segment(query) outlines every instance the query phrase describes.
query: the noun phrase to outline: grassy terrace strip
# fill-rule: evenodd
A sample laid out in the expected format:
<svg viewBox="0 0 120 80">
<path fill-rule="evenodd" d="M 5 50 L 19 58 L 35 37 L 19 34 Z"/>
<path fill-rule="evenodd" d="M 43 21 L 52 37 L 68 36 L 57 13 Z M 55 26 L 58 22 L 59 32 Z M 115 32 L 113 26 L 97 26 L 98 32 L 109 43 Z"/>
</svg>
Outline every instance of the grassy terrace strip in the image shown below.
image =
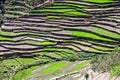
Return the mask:
<svg viewBox="0 0 120 80">
<path fill-rule="evenodd" d="M 0 28 L 0 34 L 4 36 L 12 37 L 16 37 L 22 35 L 29 35 L 27 34 L 31 35 L 40 36 L 44 36 L 44 34 L 40 34 L 39 32 L 39 34 L 36 32 L 30 32 L 28 31 L 24 32 L 26 31 L 20 32 L 15 32 L 17 33 L 12 32 L 2 31 Z"/>
<path fill-rule="evenodd" d="M 78 54 L 74 51 L 69 49 L 61 48 L 56 48 L 58 47 L 54 48 L 45 48 L 44 47 L 43 52 L 44 50 L 43 55 L 45 51 L 45 55 L 46 54 L 48 53 L 46 53 L 47 51 L 50 52 L 50 51 L 53 52 L 51 51 L 55 52 L 66 53 L 66 55 L 73 55 Z M 33 53 L 36 54 L 41 54 L 41 52 L 35 52 L 37 53 Z"/>
<path fill-rule="evenodd" d="M 53 57 L 59 59 L 63 59 L 63 55 L 64 56 L 62 53 L 60 54 L 56 52 L 45 52 L 40 54 L 45 54 L 43 55 Z"/>
<path fill-rule="evenodd" d="M 15 34 L 12 32 L 7 32 L 0 29 L 0 34 L 2 35 L 9 36 L 13 36 Z"/>
<path fill-rule="evenodd" d="M 100 9 L 97 7 L 105 5 L 112 5 L 113 0 L 81 0 L 83 1 L 77 0 L 57 0 L 53 5 L 47 6 L 43 9 L 31 10 L 30 13 L 26 14 L 29 9 L 20 5 L 10 6 L 6 6 L 8 7 L 6 16 L 9 18 L 17 18 L 19 19 L 9 19 L 5 20 L 5 26 L 2 26 L 0 30 L 0 40 L 2 45 L 0 48 L 7 49 L 14 55 L 13 58 L 4 60 L 3 62 L 5 66 L 9 67 L 10 65 L 11 71 L 14 66 L 16 70 L 20 70 L 14 77 L 13 75 L 13 80 L 23 80 L 21 79 L 29 80 L 29 78 L 33 77 L 33 79 L 38 80 L 48 80 L 48 78 L 53 76 L 60 75 L 66 73 L 70 73 L 76 71 L 78 71 L 90 64 L 90 63 L 91 62 L 87 61 L 80 62 L 80 60 L 89 60 L 99 55 L 104 55 L 102 56 L 109 54 L 113 51 L 115 46 L 120 44 L 115 44 L 119 41 L 120 37 L 120 34 L 116 32 L 116 33 L 112 32 L 111 28 L 106 28 L 106 24 L 110 25 L 112 26 L 112 23 L 103 22 L 105 21 L 103 20 L 109 17 L 104 16 L 108 14 L 106 13 L 102 11 L 102 7 L 100 7 L 101 13 L 103 12 L 103 15 L 94 13 L 89 12 L 89 9 L 96 9 L 94 8 Z M 114 75 L 118 74 L 120 67 L 116 66 L 112 68 L 115 70 L 110 72 Z M 110 15 L 118 15 L 117 11 L 113 10 L 114 12 L 111 11 Z M 99 24 L 101 24 L 100 28 L 96 28 L 99 27 L 94 25 L 99 22 Z M 114 24 L 115 26 L 119 20 L 117 22 L 117 20 L 113 22 L 113 26 Z M 114 20 L 116 18 L 112 17 L 110 17 Z M 98 20 L 102 18 L 101 22 Z M 93 14 L 94 16 L 95 14 L 95 20 L 94 18 Z M 109 6 L 107 6 L 108 8 L 109 10 Z M 101 29 L 103 28 L 105 27 L 105 29 Z M 16 55 L 16 53 L 18 54 L 20 55 Z M 19 18 L 17 17 L 22 16 Z M 118 18 L 118 16 L 115 17 Z M 10 29 L 13 28 L 13 30 Z"/>
<path fill-rule="evenodd" d="M 115 1 L 113 0 L 83 0 L 86 1 L 98 3 L 107 3 Z"/>
<path fill-rule="evenodd" d="M 55 51 L 51 52 L 53 51 L 49 52 L 46 51 L 42 52 L 37 52 L 33 54 L 38 54 L 46 56 L 53 57 L 57 59 L 64 60 L 70 60 L 70 58 L 75 57 L 75 55 L 71 53 L 67 53 L 62 51 L 57 51 L 53 52 Z"/>
<path fill-rule="evenodd" d="M 27 44 L 40 46 L 55 45 L 55 42 L 49 41 L 42 41 L 30 40 L 32 39 L 28 40 L 27 39 L 23 41 L 18 42 L 22 44 Z"/>
<path fill-rule="evenodd" d="M 45 51 L 48 51 L 46 50 L 51 51 L 61 51 L 69 53 L 78 54 L 74 51 L 69 49 L 59 48 L 44 48 Z"/>
<path fill-rule="evenodd" d="M 45 48 L 44 47 L 43 52 L 37 52 L 33 54 L 43 54 L 49 56 L 51 56 L 54 55 L 52 56 L 61 60 L 76 60 L 78 57 L 78 53 L 77 53 L 74 51 L 69 49 L 61 48 Z M 49 55 L 49 53 L 50 53 L 50 54 Z M 53 55 L 50 55 L 51 54 Z"/>
<path fill-rule="evenodd" d="M 30 12 L 33 13 L 44 13 L 42 12 L 46 13 L 45 12 L 58 13 L 62 13 L 66 15 L 70 15 L 81 16 L 90 16 L 92 15 L 82 12 L 72 9 L 59 9 L 53 10 L 55 9 L 51 10 L 53 9 L 44 9 L 42 10 L 34 10 Z"/>
<path fill-rule="evenodd" d="M 31 64 L 35 62 L 35 59 L 31 58 L 15 58 L 13 59 L 8 59 L 3 61 L 4 65 L 12 65 L 10 66 L 15 65 L 16 67 L 16 65 L 20 66 L 22 63 L 22 65 L 26 65 Z"/>
<path fill-rule="evenodd" d="M 98 53 L 109 54 L 110 52 L 106 50 L 102 50 L 98 49 L 90 48 L 88 51 L 95 53 Z"/>
<path fill-rule="evenodd" d="M 78 63 L 76 67 L 72 69 L 67 71 L 68 73 L 71 72 L 77 71 L 82 69 L 83 68 L 87 65 L 91 63 L 87 61 L 84 62 L 80 63 Z"/>
<path fill-rule="evenodd" d="M 57 62 L 55 63 L 53 63 L 53 65 L 47 67 L 49 68 L 45 68 L 42 72 L 44 74 L 50 73 L 54 71 L 56 71 L 56 73 L 60 72 L 57 70 L 64 66 L 66 66 L 68 65 L 64 63 L 66 62 Z"/>
<path fill-rule="evenodd" d="M 53 18 L 54 19 L 58 19 L 62 17 L 60 16 L 47 16 L 47 18 L 52 19 Z"/>
<path fill-rule="evenodd" d="M 44 41 L 39 43 L 42 45 L 52 45 L 56 43 L 48 41 Z"/>
<path fill-rule="evenodd" d="M 119 34 L 112 32 L 109 31 L 104 29 L 98 28 L 96 28 L 91 31 L 102 35 L 108 36 L 113 38 L 117 38 L 120 39 L 120 34 Z"/>
<path fill-rule="evenodd" d="M 24 65 L 35 63 L 35 59 L 33 58 L 16 58 L 16 60 L 20 62 Z"/>
<path fill-rule="evenodd" d="M 41 45 L 40 42 L 41 41 L 29 40 L 26 40 L 18 42 L 22 44 L 26 44 L 37 45 Z"/>
<path fill-rule="evenodd" d="M 5 17 L 12 18 L 18 18 L 20 16 L 16 15 L 10 14 L 5 14 Z"/>
<path fill-rule="evenodd" d="M 111 48 L 105 47 L 93 45 L 92 47 L 97 48 L 95 49 L 107 50 L 114 50 Z"/>
<path fill-rule="evenodd" d="M 80 31 L 72 31 L 72 35 L 74 36 L 81 37 L 85 37 L 94 39 L 106 41 L 113 41 L 115 40 L 108 39 L 94 34 L 86 32 Z"/>
<path fill-rule="evenodd" d="M 13 39 L 11 38 L 0 36 L 0 41 L 4 41 L 5 40 L 11 41 Z"/>
<path fill-rule="evenodd" d="M 82 62 L 81 64 L 79 61 L 78 62 L 69 62 L 69 61 L 58 61 L 58 62 L 52 63 L 49 66 L 47 66 L 47 68 L 44 69 L 41 71 L 41 73 L 39 73 L 39 75 L 35 77 L 37 77 L 37 79 L 42 78 L 47 76 L 55 76 L 55 75 L 59 75 L 64 73 L 73 72 L 77 70 L 80 70 L 90 63 L 88 61 Z M 73 65 L 74 65 L 74 66 Z M 43 66 L 44 67 L 44 66 Z M 72 66 L 73 66 L 73 67 Z M 41 67 L 42 68 L 42 67 Z"/>
<path fill-rule="evenodd" d="M 67 15 L 71 15 L 82 16 L 91 16 L 91 14 L 88 14 L 81 11 L 76 10 L 76 6 L 71 6 L 75 4 L 73 3 L 74 4 L 70 4 L 64 3 L 66 4 L 62 3 L 54 3 L 54 5 L 50 6 L 47 7 L 41 10 L 32 10 L 31 13 L 40 13 L 45 12 L 58 13 L 62 13 Z M 82 8 L 84 7 L 85 9 L 85 6 L 80 6 L 79 4 L 79 8 L 83 7 Z M 63 8 L 63 6 L 64 6 L 64 7 Z"/>
<path fill-rule="evenodd" d="M 33 67 L 23 70 L 19 72 L 14 76 L 13 77 L 12 79 L 15 80 L 20 80 L 25 79 L 31 76 L 32 76 L 32 71 L 38 68 L 40 68 L 40 66 L 33 66 Z"/>
<path fill-rule="evenodd" d="M 38 13 L 43 12 L 47 12 L 60 13 L 64 13 L 65 12 L 75 10 L 73 9 L 55 9 L 57 10 L 51 9 L 44 9 L 40 10 L 32 10 L 32 13 Z"/>
<path fill-rule="evenodd" d="M 8 59 L 3 61 L 4 65 L 11 66 L 15 65 L 16 66 L 20 66 L 20 65 L 19 61 L 18 61 L 14 59 Z"/>
</svg>

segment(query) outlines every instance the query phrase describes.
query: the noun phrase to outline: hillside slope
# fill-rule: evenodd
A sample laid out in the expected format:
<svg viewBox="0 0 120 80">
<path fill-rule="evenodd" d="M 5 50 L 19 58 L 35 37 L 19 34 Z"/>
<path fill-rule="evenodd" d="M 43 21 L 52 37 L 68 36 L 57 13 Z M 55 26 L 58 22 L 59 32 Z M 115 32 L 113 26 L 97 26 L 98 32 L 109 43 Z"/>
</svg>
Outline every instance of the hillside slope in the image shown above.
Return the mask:
<svg viewBox="0 0 120 80">
<path fill-rule="evenodd" d="M 35 69 L 41 68 L 42 65 L 45 64 L 54 62 L 59 61 L 71 61 L 88 60 L 97 55 L 105 55 L 109 54 L 114 51 L 115 46 L 120 46 L 120 2 L 118 1 L 107 0 L 103 1 L 104 2 L 100 1 L 95 2 L 95 0 L 61 0 L 59 1 L 57 0 L 53 5 L 45 7 L 46 8 L 34 10 L 30 10 L 30 12 L 25 13 L 24 11 L 25 7 L 21 7 L 17 5 L 13 8 L 18 8 L 22 11 L 15 11 L 12 7 L 8 7 L 10 11 L 7 11 L 7 15 L 8 19 L 4 20 L 5 24 L 1 26 L 0 31 L 0 55 L 2 59 L 5 66 L 9 66 L 10 68 L 14 68 L 20 78 L 18 80 L 22 79 L 20 72 L 24 70 L 28 71 L 29 73 Z M 28 78 L 32 74 L 28 74 L 26 78 Z M 13 76 L 16 75 L 14 74 L 16 73 L 9 74 Z M 17 18 L 13 14 L 18 15 Z M 11 17 L 10 19 L 11 15 L 13 15 L 12 18 Z M 19 15 L 22 14 L 22 16 Z M 26 70 L 29 69 L 31 70 Z"/>
</svg>

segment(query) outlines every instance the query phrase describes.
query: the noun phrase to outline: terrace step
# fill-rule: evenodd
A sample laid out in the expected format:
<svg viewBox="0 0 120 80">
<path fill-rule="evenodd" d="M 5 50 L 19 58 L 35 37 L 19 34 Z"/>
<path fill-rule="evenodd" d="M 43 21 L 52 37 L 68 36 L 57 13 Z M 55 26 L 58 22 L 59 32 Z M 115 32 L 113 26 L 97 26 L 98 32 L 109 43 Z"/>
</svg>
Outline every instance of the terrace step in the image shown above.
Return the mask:
<svg viewBox="0 0 120 80">
<path fill-rule="evenodd" d="M 120 33 L 120 29 L 113 28 L 113 27 L 101 24 L 92 24 L 92 26 L 97 26 L 95 27 L 103 28 L 110 31 L 118 33 Z"/>
<path fill-rule="evenodd" d="M 11 44 L 13 45 L 5 45 L 3 46 L 7 48 L 7 49 L 20 50 L 33 50 L 38 48 L 38 46 L 26 45 L 15 45 Z"/>
<path fill-rule="evenodd" d="M 92 6 L 96 4 L 92 3 L 89 3 L 82 1 L 81 2 L 75 1 L 56 1 L 56 3 L 62 3 L 60 2 L 65 3 L 67 3 L 76 4 L 88 6 Z"/>
<path fill-rule="evenodd" d="M 2 27 L 1 25 L 1 29 L 5 31 L 12 32 L 15 30 L 22 30 L 20 29 L 24 30 L 24 28 L 17 26 L 7 26 L 3 25 Z"/>
<path fill-rule="evenodd" d="M 98 8 L 90 9 L 92 8 L 88 9 L 88 8 L 84 10 L 91 12 L 102 11 L 106 11 L 104 12 L 108 11 L 112 11 L 111 12 L 115 10 L 116 12 L 116 10 L 120 10 L 120 8 L 118 7 L 112 7 L 108 8 Z"/>
<path fill-rule="evenodd" d="M 7 52 L 10 50 L 5 48 L 1 46 L 0 47 L 0 52 Z M 1 54 L 2 53 L 0 53 L 0 54 Z"/>
<path fill-rule="evenodd" d="M 101 3 L 90 2 L 82 0 L 83 1 L 75 0 L 74 1 L 68 0 L 55 0 L 55 2 L 53 5 L 45 7 L 46 11 L 43 9 L 35 11 L 36 10 L 31 10 L 25 7 L 20 6 L 15 4 L 14 8 L 8 6 L 7 11 L 7 17 L 3 26 L 1 26 L 2 31 L 1 29 L 0 35 L 4 38 L 3 39 L 7 37 L 12 39 L 10 40 L 0 40 L 0 55 L 6 55 L 8 58 L 11 54 L 10 58 L 15 55 L 17 58 L 17 56 L 22 57 L 30 57 L 34 58 L 38 61 L 37 63 L 41 62 L 48 61 L 66 60 L 70 58 L 75 56 L 76 60 L 78 58 L 79 53 L 81 57 L 88 59 L 85 57 L 91 55 L 93 56 L 101 54 L 108 54 L 112 53 L 117 45 L 119 45 L 120 39 L 119 40 L 120 28 L 119 24 L 120 22 L 120 16 L 119 18 L 120 13 L 119 2 Z M 36 78 L 41 76 L 40 72 L 43 70 L 38 69 L 32 73 L 34 74 L 29 78 L 24 80 L 50 80 L 51 78 L 54 80 L 63 80 L 61 79 L 69 80 L 69 76 L 72 80 L 74 79 L 79 80 L 83 80 L 85 79 L 84 75 L 87 71 L 90 75 L 89 79 L 94 80 L 99 79 L 103 80 L 104 79 L 109 80 L 109 75 L 106 73 L 102 73 L 94 72 L 92 69 L 91 70 L 89 64 L 88 67 L 80 71 L 68 75 L 67 74 L 68 78 L 64 77 L 64 75 L 60 76 L 49 76 L 44 78 Z M 73 35 L 73 31 L 83 32 L 88 34 L 88 35 L 78 36 Z M 76 67 L 77 64 L 75 65 L 70 66 L 70 68 L 60 69 L 64 72 L 71 69 Z M 108 40 L 98 39 L 89 35 L 89 34 L 92 34 Z M 65 9 L 67 10 L 64 12 L 56 11 L 58 9 Z M 66 11 L 70 11 L 73 14 L 67 14 L 66 15 Z M 89 15 L 90 16 L 82 16 L 81 11 L 84 15 L 84 13 Z M 16 18 L 17 15 L 17 19 L 13 19 L 8 17 L 11 16 L 15 18 Z M 46 42 L 48 41 L 48 45 L 46 45 L 47 43 L 43 44 L 40 43 L 45 42 Z M 103 30 L 103 34 L 102 31 L 100 34 L 99 30 Z M 53 43 L 49 45 L 49 42 Z M 109 41 L 109 40 L 113 40 L 114 41 Z M 63 7 L 59 7 L 59 6 L 63 6 Z M 66 8 L 64 7 L 66 6 L 68 7 Z M 30 11 L 29 13 L 28 15 L 28 11 Z M 60 77 L 60 79 L 56 79 L 59 78 Z M 109 34 L 104 34 L 107 33 Z"/>
<path fill-rule="evenodd" d="M 21 18 L 17 19 L 20 21 L 31 22 L 37 22 L 35 23 L 45 22 L 45 20 L 41 19 L 39 19 L 35 18 L 37 19 L 31 18 Z"/>
</svg>

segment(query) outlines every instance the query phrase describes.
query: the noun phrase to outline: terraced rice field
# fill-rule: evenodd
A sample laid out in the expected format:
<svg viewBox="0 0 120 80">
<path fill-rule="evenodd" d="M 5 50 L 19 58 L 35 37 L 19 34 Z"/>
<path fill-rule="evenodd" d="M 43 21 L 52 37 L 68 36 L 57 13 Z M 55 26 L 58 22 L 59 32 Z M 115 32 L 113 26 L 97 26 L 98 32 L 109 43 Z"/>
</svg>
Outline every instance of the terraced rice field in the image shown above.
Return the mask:
<svg viewBox="0 0 120 80">
<path fill-rule="evenodd" d="M 24 80 L 49 80 L 49 77 L 51 78 L 55 75 L 61 74 L 63 73 L 72 72 L 80 69 L 85 66 L 80 66 L 81 64 L 77 66 L 70 68 L 71 70 L 70 71 L 68 65 L 76 65 L 80 63 L 74 63 L 69 61 L 87 60 L 90 59 L 96 55 L 103 54 L 103 55 L 108 54 L 112 52 L 116 46 L 120 46 L 120 3 L 119 1 L 111 0 L 81 0 L 83 1 L 75 0 L 61 0 L 59 1 L 57 0 L 53 5 L 45 7 L 46 8 L 34 10 L 36 9 L 31 10 L 26 8 L 27 7 L 22 7 L 18 5 L 14 5 L 13 4 L 14 8 L 8 4 L 7 9 L 6 17 L 4 25 L 1 26 L 0 33 L 0 56 L 4 56 L 3 59 L 4 60 L 3 64 L 7 66 L 11 66 L 17 70 L 17 73 L 13 79 L 17 80 L 21 80 L 23 78 L 27 78 Z M 32 72 L 33 70 L 33 74 L 26 74 L 26 76 L 21 77 L 24 72 L 28 73 Z M 62 72 L 67 68 L 69 69 L 64 72 Z M 27 9 L 29 11 L 24 11 L 24 9 L 26 10 Z M 48 77 L 45 78 L 44 76 L 48 76 Z M 62 61 L 60 62 L 55 62 L 57 61 Z M 39 69 L 35 71 L 34 72 L 35 69 Z M 86 62 L 85 65 L 87 65 Z M 67 61 L 69 62 L 64 62 Z"/>
</svg>

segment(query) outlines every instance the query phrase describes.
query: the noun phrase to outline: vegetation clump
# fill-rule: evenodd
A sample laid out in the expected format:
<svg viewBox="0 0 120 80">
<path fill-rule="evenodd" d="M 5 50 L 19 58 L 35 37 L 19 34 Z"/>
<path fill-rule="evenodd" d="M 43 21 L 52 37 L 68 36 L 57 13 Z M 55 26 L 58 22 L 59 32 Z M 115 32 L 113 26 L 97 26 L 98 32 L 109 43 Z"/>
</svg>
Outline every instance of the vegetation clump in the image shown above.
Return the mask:
<svg viewBox="0 0 120 80">
<path fill-rule="evenodd" d="M 110 54 L 105 55 L 101 55 L 97 56 L 93 59 L 92 60 L 91 62 L 93 70 L 96 70 L 100 72 L 110 72 L 111 74 L 111 76 L 120 76 L 120 52 L 119 47 L 116 47 L 114 51 L 115 52 L 113 52 Z"/>
</svg>

